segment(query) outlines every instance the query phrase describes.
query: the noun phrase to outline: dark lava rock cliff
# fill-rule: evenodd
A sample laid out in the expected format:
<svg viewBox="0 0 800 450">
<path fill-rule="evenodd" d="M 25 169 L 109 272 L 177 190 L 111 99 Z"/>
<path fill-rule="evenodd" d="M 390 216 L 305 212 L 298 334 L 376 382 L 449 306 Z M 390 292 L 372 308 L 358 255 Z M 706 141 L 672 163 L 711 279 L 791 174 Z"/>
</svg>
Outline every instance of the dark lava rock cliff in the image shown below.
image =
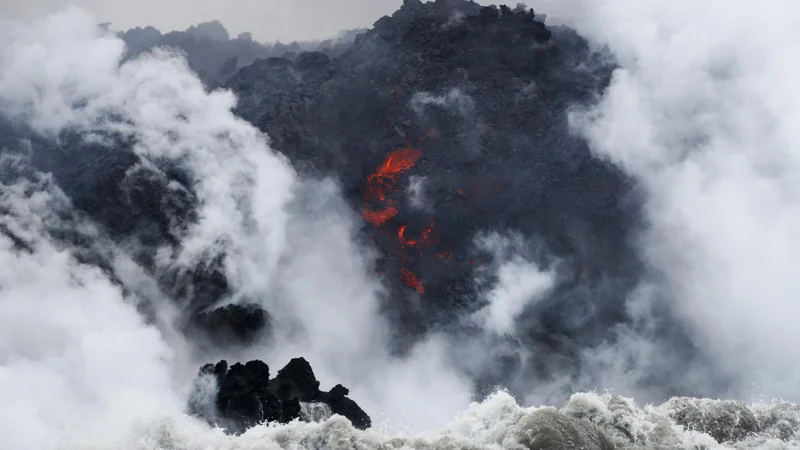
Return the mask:
<svg viewBox="0 0 800 450">
<path fill-rule="evenodd" d="M 569 131 L 568 113 L 571 108 L 592 102 L 607 84 L 612 68 L 604 54 L 593 52 L 585 40 L 568 28 L 546 26 L 531 9 L 483 6 L 463 0 L 441 0 L 425 3 L 408 0 L 392 17 L 382 17 L 341 56 L 332 58 L 318 52 L 302 53 L 295 59 L 265 58 L 238 72 L 225 84 L 239 96 L 237 113 L 271 136 L 272 146 L 290 157 L 297 167 L 311 173 L 333 174 L 342 182 L 354 208 L 362 210 L 365 236 L 383 252 L 378 271 L 393 291 L 384 308 L 394 325 L 399 347 L 434 329 L 470 333 L 460 325 L 462 318 L 482 307 L 481 294 L 493 280 L 477 283 L 483 266 L 497 263 L 493 255 L 476 249 L 475 239 L 490 233 L 519 233 L 531 243 L 526 257 L 558 272 L 558 284 L 546 299 L 524 314 L 522 345 L 536 349 L 550 364 L 536 369 L 540 376 L 565 370 L 572 362 L 574 352 L 608 336 L 608 330 L 627 320 L 622 302 L 642 272 L 630 239 L 640 220 L 636 186 L 617 169 L 592 157 L 584 141 Z M 389 176 L 380 173 L 382 167 L 398 171 Z M 511 363 L 513 372 L 523 369 Z"/>
</svg>

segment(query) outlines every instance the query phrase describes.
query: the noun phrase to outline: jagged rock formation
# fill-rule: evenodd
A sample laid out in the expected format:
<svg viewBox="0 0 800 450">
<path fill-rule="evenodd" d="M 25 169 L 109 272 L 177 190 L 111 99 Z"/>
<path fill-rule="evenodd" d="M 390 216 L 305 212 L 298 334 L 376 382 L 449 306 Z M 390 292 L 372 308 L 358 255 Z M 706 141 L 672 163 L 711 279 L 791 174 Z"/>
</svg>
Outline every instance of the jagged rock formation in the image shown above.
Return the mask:
<svg viewBox="0 0 800 450">
<path fill-rule="evenodd" d="M 258 360 L 250 361 L 245 364 L 237 363 L 229 367 L 226 361 L 206 365 L 200 370 L 199 377 L 214 377 L 218 388 L 212 410 L 197 401 L 189 406 L 193 412 L 204 417 L 211 422 L 216 422 L 232 432 L 238 433 L 258 424 L 266 422 L 274 422 L 287 423 L 296 419 L 301 419 L 301 403 L 325 403 L 333 414 L 338 414 L 349 419 L 356 428 L 365 429 L 371 427 L 371 419 L 353 400 L 348 398 L 349 390 L 341 385 L 337 385 L 328 392 L 321 391 L 310 364 L 303 358 L 294 358 L 270 380 L 269 366 Z"/>
</svg>

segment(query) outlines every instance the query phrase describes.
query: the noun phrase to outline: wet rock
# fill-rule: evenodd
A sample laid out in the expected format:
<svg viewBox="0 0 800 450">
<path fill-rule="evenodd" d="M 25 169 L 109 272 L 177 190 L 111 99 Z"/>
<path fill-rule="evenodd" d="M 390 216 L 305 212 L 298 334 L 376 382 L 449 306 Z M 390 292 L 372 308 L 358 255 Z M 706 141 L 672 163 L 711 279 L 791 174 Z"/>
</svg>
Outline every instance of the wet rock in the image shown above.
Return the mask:
<svg viewBox="0 0 800 450">
<path fill-rule="evenodd" d="M 197 399 L 202 397 L 194 395 L 190 404 L 190 411 L 212 423 L 216 423 L 233 433 L 240 433 L 256 425 L 267 422 L 287 423 L 294 420 L 303 418 L 301 403 L 322 403 L 327 405 L 332 413 L 347 417 L 357 429 L 365 429 L 371 427 L 371 419 L 353 400 L 347 397 L 349 390 L 341 385 L 336 385 L 330 392 L 320 391 L 318 382 L 309 363 L 303 358 L 294 358 L 271 380 L 269 368 L 264 362 L 258 360 L 250 361 L 245 364 L 237 363 L 229 367 L 226 361 L 221 361 L 216 364 L 207 364 L 200 369 L 195 391 L 202 390 L 205 380 L 212 379 L 216 382 L 217 389 L 213 399 L 213 410 L 201 404 Z"/>
<path fill-rule="evenodd" d="M 301 402 L 310 402 L 318 398 L 320 392 L 319 388 L 320 384 L 316 379 L 310 364 L 303 358 L 294 358 L 282 369 L 278 373 L 274 380 L 271 381 L 273 391 L 277 392 L 283 398 L 293 398 L 297 397 Z"/>
<path fill-rule="evenodd" d="M 333 414 L 338 414 L 348 418 L 356 428 L 365 429 L 371 427 L 371 419 L 358 405 L 355 401 L 347 397 L 349 390 L 340 384 L 338 384 L 327 393 L 320 393 L 318 400 L 329 405 Z"/>
</svg>

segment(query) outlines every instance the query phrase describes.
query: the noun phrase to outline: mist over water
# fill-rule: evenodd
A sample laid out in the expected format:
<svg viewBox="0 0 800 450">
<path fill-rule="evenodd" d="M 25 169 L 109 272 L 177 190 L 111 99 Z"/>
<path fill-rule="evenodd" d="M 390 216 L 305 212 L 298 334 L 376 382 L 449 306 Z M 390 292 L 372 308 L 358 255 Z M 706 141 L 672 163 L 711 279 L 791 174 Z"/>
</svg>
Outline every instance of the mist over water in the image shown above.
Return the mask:
<svg viewBox="0 0 800 450">
<path fill-rule="evenodd" d="M 800 8 L 791 2 L 776 2 L 762 8 L 743 2 L 659 2 L 608 1 L 592 3 L 586 18 L 588 34 L 609 47 L 622 64 L 600 104 L 587 113 L 575 115 L 575 125 L 585 133 L 598 155 L 608 158 L 638 178 L 647 191 L 648 228 L 641 239 L 642 253 L 660 278 L 655 295 L 664 296 L 690 330 L 693 339 L 707 356 L 707 365 L 732 378 L 729 395 L 745 399 L 758 396 L 797 399 L 796 381 L 797 363 L 783 351 L 787 343 L 798 340 L 792 320 L 799 308 L 794 300 L 797 242 L 794 231 L 800 219 L 797 181 L 800 156 L 794 123 L 800 111 L 799 92 L 794 81 L 800 66 L 790 57 L 798 48 L 798 30 L 792 25 L 800 15 Z"/>
<path fill-rule="evenodd" d="M 207 91 L 179 54 L 161 49 L 123 64 L 124 42 L 98 29 L 90 16 L 71 8 L 34 23 L 0 22 L 0 109 L 4 136 L 0 153 L 0 434 L 10 448 L 378 448 L 398 436 L 400 448 L 532 448 L 523 436 L 545 410 L 523 408 L 507 393 L 469 406 L 474 396 L 470 373 L 481 369 L 486 353 L 518 351 L 527 360 L 537 359 L 536 349 L 509 349 L 500 336 L 519 334 L 526 312 L 555 288 L 558 264 L 548 268 L 536 262 L 537 241 L 511 232 L 481 234 L 473 245 L 496 255 L 485 274 L 498 282 L 482 292 L 486 306 L 464 320 L 479 330 L 468 337 L 433 332 L 402 358 L 390 351 L 387 319 L 378 307 L 387 290 L 373 275 L 374 251 L 357 234 L 361 218 L 347 203 L 336 180 L 299 175 L 287 158 L 270 148 L 270 138 L 231 112 L 237 99 L 227 91 Z M 800 118 L 799 7 L 785 0 L 756 11 L 743 1 L 574 1 L 556 8 L 599 48 L 605 47 L 619 61 L 608 90 L 589 108 L 575 108 L 571 117 L 574 132 L 587 138 L 595 154 L 612 162 L 637 180 L 645 195 L 646 224 L 636 243 L 648 271 L 626 303 L 632 321 L 615 329 L 616 339 L 579 353 L 579 373 L 546 382 L 544 380 L 514 380 L 526 392 L 519 404 L 539 407 L 569 401 L 561 413 L 648 438 L 642 441 L 686 445 L 716 445 L 706 434 L 686 431 L 671 421 L 673 404 L 641 407 L 609 395 L 579 394 L 575 390 L 606 389 L 640 400 L 662 402 L 664 391 L 751 401 L 777 397 L 797 402 L 798 364 L 790 349 L 798 339 L 794 295 L 800 245 L 792 238 L 800 223 L 800 154 L 794 124 Z M 129 142 L 142 167 L 166 175 L 172 165 L 190 174 L 187 187 L 172 183 L 173 190 L 190 189 L 199 201 L 195 221 L 171 223 L 167 232 L 179 241 L 152 251 L 156 275 L 133 256 L 142 244 L 118 240 L 77 210 L 51 176 L 36 169 L 32 161 L 77 134 L 84 142 L 98 142 L 114 153 L 114 143 Z M 323 423 L 260 426 L 237 438 L 215 430 L 185 414 L 185 402 L 199 365 L 225 357 L 232 360 L 262 359 L 274 367 L 302 355 L 310 361 L 324 388 L 341 381 L 379 426 L 362 433 L 337 417 Z M 210 253 L 224 252 L 226 274 L 238 303 L 259 303 L 277 319 L 271 340 L 247 348 L 208 352 L 179 333 L 179 307 L 156 280 L 159 273 L 187 273 Z M 778 406 L 753 407 L 759 418 L 777 416 Z M 420 208 L 424 198 L 424 180 L 411 187 Z M 782 403 L 791 430 L 797 409 Z M 11 128 L 25 130 L 33 139 L 15 139 Z M 779 434 L 778 425 L 764 432 L 770 440 Z"/>
</svg>

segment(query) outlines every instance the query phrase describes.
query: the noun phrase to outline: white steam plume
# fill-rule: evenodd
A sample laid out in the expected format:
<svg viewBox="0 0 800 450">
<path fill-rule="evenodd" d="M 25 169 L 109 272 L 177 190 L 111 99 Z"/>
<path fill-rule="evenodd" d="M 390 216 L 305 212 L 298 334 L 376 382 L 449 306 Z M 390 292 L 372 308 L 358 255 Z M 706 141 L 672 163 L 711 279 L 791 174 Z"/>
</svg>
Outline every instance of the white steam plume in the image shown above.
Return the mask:
<svg viewBox="0 0 800 450">
<path fill-rule="evenodd" d="M 487 305 L 476 313 L 476 318 L 484 330 L 499 335 L 516 335 L 516 321 L 525 308 L 534 305 L 545 296 L 555 285 L 556 275 L 554 270 L 544 270 L 537 264 L 527 260 L 524 256 L 526 243 L 522 236 L 516 235 L 509 237 L 493 233 L 476 238 L 477 248 L 493 251 L 498 283 L 487 293 L 485 298 Z"/>
<path fill-rule="evenodd" d="M 182 411 L 184 405 L 172 375 L 182 372 L 176 365 L 185 361 L 180 354 L 185 352 L 180 339 L 170 339 L 169 330 L 159 330 L 144 323 L 135 308 L 141 299 L 134 295 L 123 296 L 121 289 L 112 283 L 99 268 L 78 263 L 69 252 L 52 244 L 45 229 L 74 227 L 95 238 L 101 238 L 88 224 L 61 223 L 56 213 L 70 207 L 65 199 L 46 179 L 0 183 L 0 202 L 5 212 L 0 218 L 0 225 L 17 238 L 17 242 L 5 234 L 0 234 L 0 385 L 0 395 L 4 400 L 0 409 L 0 433 L 7 448 L 27 449 L 115 447 L 119 438 L 131 432 L 131 423 L 143 420 L 153 420 Z M 149 284 L 122 255 L 113 263 L 131 284 Z M 0 159 L 2 171 L 19 162 L 4 154 Z M 26 249 L 15 249 L 19 240 L 25 242 Z"/>
<path fill-rule="evenodd" d="M 800 272 L 800 240 L 796 239 L 800 224 L 800 94 L 800 64 L 796 56 L 800 50 L 800 4 L 790 0 L 757 4 L 740 0 L 695 2 L 686 0 L 637 1 L 633 0 L 581 1 L 585 13 L 577 21 L 592 39 L 611 48 L 621 65 L 601 103 L 588 113 L 575 115 L 575 124 L 588 136 L 595 151 L 617 164 L 640 181 L 648 193 L 646 211 L 649 224 L 641 244 L 648 263 L 665 278 L 658 290 L 687 325 L 694 341 L 708 355 L 707 365 L 735 379 L 731 394 L 741 396 L 783 396 L 796 401 L 800 396 L 797 381 L 800 363 L 790 349 L 800 338 L 797 276 Z"/>
<path fill-rule="evenodd" d="M 203 204 L 199 220 L 178 259 L 182 265 L 192 266 L 209 243 L 221 237 L 231 240 L 232 254 L 242 254 L 246 263 L 233 265 L 229 275 L 234 283 L 251 284 L 272 274 L 285 239 L 283 206 L 289 198 L 294 176 L 287 163 L 268 149 L 262 134 L 230 113 L 236 99 L 228 92 L 206 93 L 201 83 L 189 70 L 184 60 L 161 50 L 119 66 L 124 44 L 112 35 L 101 35 L 90 18 L 74 9 L 65 14 L 50 17 L 33 28 L 11 22 L 6 28 L 6 41 L 15 43 L 4 48 L 0 58 L 0 102 L 7 113 L 25 121 L 40 132 L 54 134 L 68 127 L 91 131 L 113 131 L 136 140 L 135 152 L 146 159 L 163 157 L 184 162 L 194 172 L 197 193 Z M 272 252 L 249 252 L 254 246 L 259 249 L 268 244 Z"/>
</svg>

